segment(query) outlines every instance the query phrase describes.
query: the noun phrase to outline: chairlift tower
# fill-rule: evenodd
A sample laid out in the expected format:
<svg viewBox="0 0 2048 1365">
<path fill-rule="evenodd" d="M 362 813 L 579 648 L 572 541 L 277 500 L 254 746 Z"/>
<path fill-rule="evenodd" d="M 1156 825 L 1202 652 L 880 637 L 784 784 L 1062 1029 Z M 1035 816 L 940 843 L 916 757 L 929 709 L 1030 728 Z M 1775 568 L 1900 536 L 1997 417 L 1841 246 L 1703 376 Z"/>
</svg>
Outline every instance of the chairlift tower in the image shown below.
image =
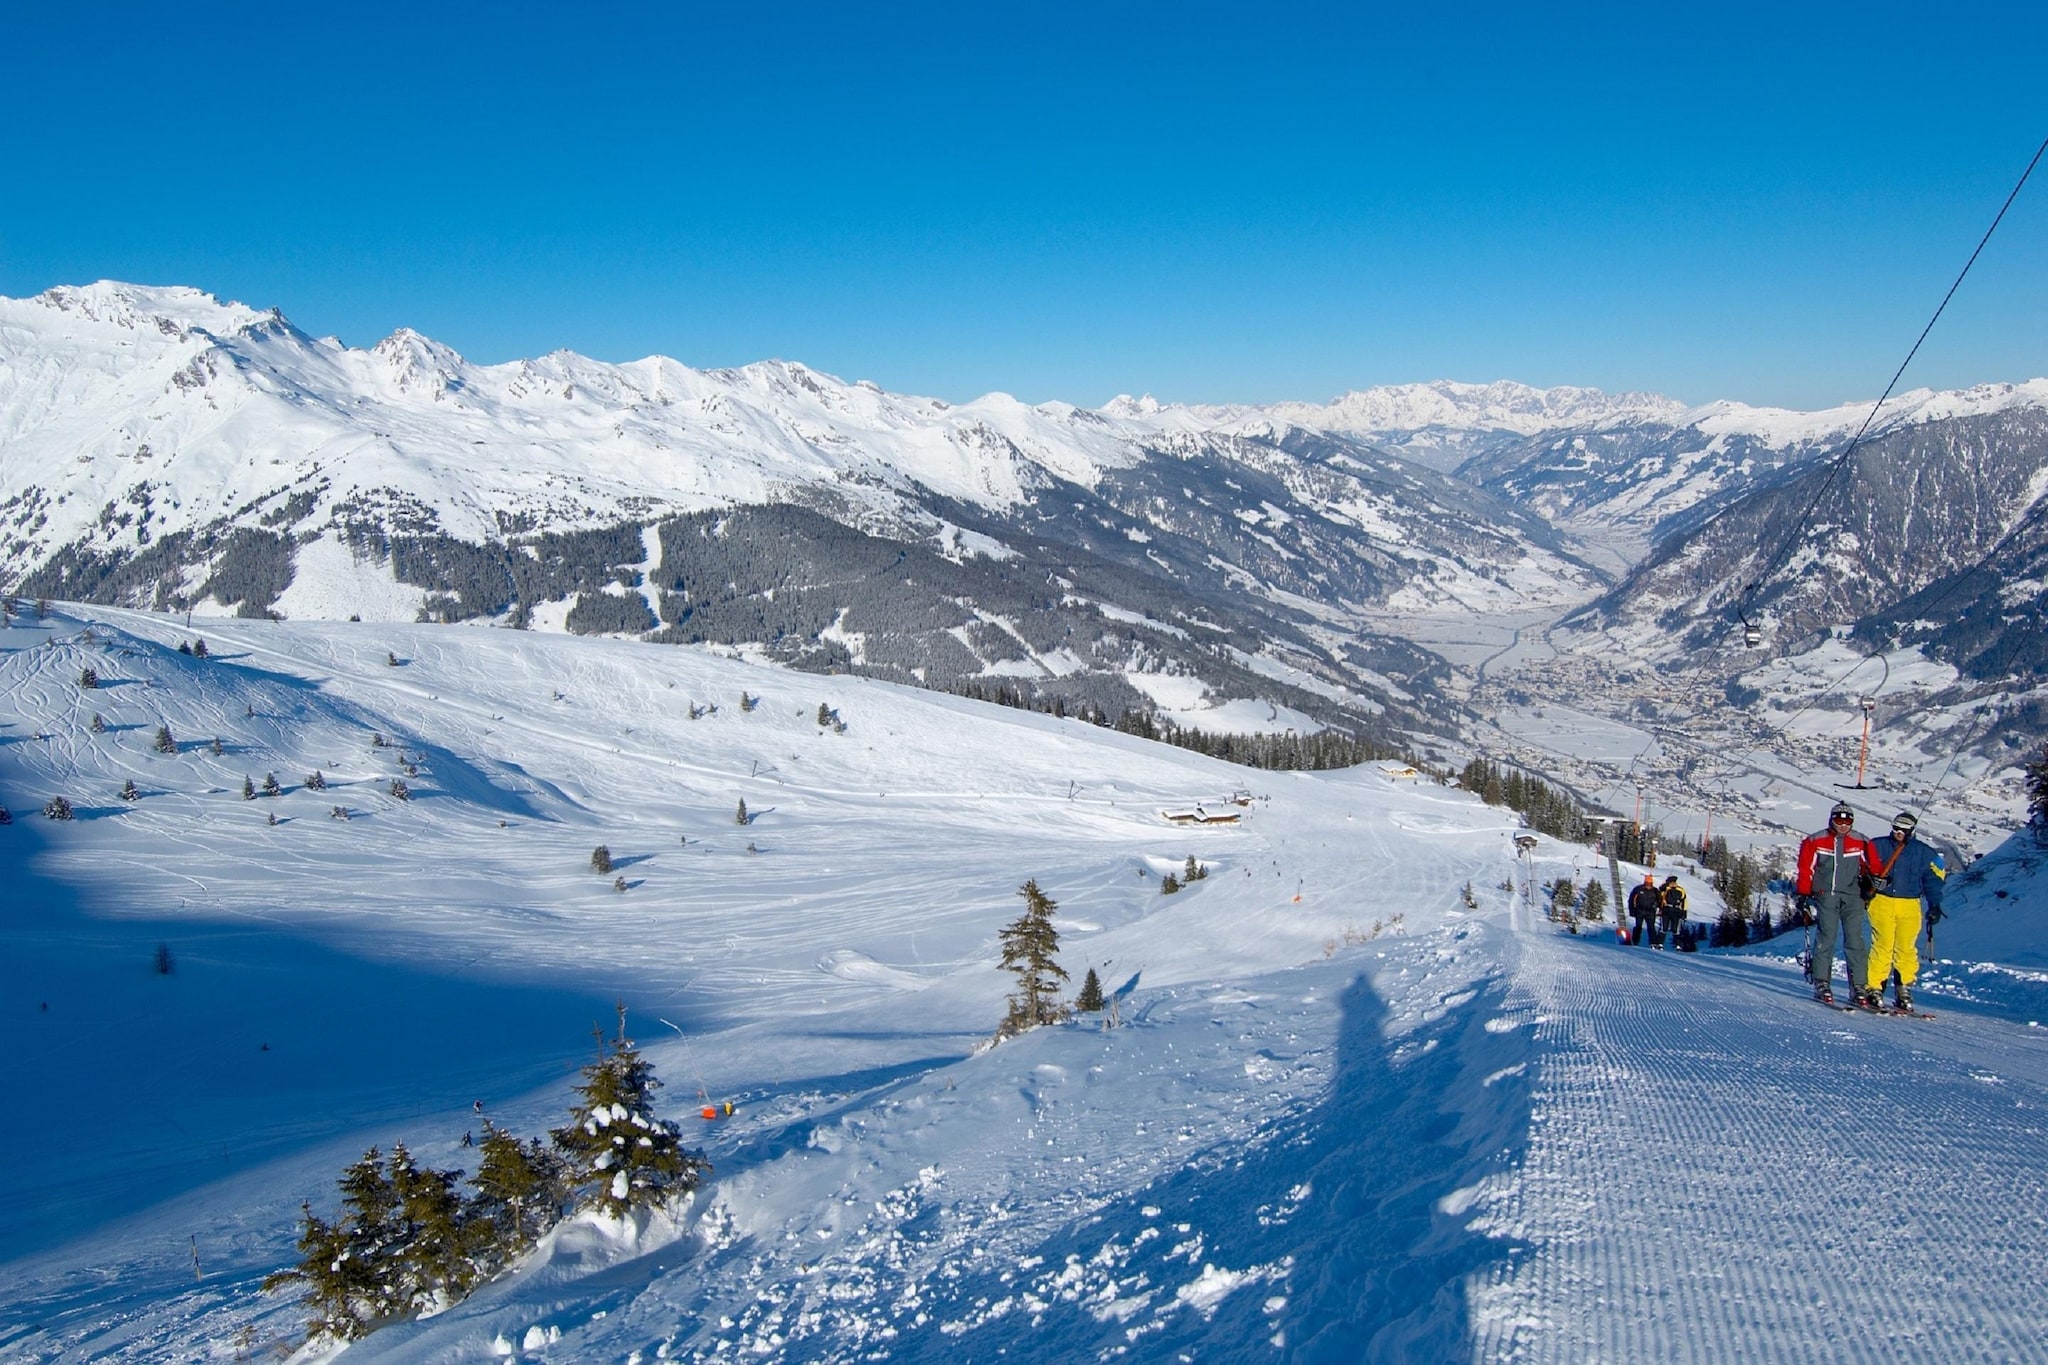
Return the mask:
<svg viewBox="0 0 2048 1365">
<path fill-rule="evenodd" d="M 1865 696 L 1860 700 L 1863 716 L 1856 789 L 1861 790 L 1865 789 L 1865 776 L 1871 727 L 1876 704 L 1875 696 Z"/>
</svg>

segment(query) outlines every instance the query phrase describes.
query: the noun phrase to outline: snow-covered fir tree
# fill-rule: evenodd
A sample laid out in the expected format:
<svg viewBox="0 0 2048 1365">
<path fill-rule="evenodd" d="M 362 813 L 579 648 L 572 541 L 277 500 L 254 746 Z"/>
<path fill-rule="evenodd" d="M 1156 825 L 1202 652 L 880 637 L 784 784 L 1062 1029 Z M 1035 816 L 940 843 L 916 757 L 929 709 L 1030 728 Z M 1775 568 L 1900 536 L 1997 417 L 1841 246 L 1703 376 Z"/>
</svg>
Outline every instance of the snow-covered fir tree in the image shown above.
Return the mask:
<svg viewBox="0 0 2048 1365">
<path fill-rule="evenodd" d="M 584 1067 L 570 1124 L 552 1131 L 553 1142 L 569 1163 L 568 1180 L 577 1192 L 578 1204 L 616 1218 L 658 1204 L 695 1188 L 711 1167 L 702 1154 L 684 1149 L 679 1126 L 654 1114 L 651 1095 L 660 1085 L 651 1064 L 640 1055 L 625 1032 L 625 1010 L 620 1007 L 618 1036 L 608 1042 L 600 1039 L 600 1058 Z"/>
</svg>

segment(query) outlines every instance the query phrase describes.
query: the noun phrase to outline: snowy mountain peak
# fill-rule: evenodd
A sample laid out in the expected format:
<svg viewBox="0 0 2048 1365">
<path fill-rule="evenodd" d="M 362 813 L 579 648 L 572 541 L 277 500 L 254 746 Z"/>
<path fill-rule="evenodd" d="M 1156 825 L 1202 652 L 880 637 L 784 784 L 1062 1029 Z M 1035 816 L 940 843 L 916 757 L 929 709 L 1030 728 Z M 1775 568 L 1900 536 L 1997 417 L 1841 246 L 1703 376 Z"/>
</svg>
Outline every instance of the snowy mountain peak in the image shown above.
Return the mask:
<svg viewBox="0 0 2048 1365">
<path fill-rule="evenodd" d="M 209 293 L 185 286 L 143 286 L 105 280 L 84 286 L 57 286 L 27 301 L 86 322 L 131 329 L 153 327 L 169 335 L 198 330 L 226 336 L 264 320 L 267 315 L 238 302 L 224 303 Z"/>
<path fill-rule="evenodd" d="M 1160 412 L 1162 406 L 1153 395 L 1148 393 L 1137 398 L 1122 393 L 1101 406 L 1099 411 L 1108 416 L 1124 418 L 1151 416 Z"/>
<path fill-rule="evenodd" d="M 401 391 L 426 390 L 443 390 L 460 386 L 459 376 L 465 365 L 463 358 L 450 347 L 432 340 L 411 329 L 402 327 L 376 344 L 372 352 L 387 365 L 391 376 Z"/>
<path fill-rule="evenodd" d="M 1319 410 L 1309 405 L 1275 404 L 1273 409 L 1305 424 L 1369 435 L 1439 428 L 1511 431 L 1527 434 L 1549 429 L 1643 421 L 1678 421 L 1684 416 L 1686 405 L 1651 393 L 1610 394 L 1595 388 L 1564 386 L 1542 389 L 1508 379 L 1479 384 L 1442 380 L 1423 383 L 1383 386 L 1347 392 Z"/>
</svg>

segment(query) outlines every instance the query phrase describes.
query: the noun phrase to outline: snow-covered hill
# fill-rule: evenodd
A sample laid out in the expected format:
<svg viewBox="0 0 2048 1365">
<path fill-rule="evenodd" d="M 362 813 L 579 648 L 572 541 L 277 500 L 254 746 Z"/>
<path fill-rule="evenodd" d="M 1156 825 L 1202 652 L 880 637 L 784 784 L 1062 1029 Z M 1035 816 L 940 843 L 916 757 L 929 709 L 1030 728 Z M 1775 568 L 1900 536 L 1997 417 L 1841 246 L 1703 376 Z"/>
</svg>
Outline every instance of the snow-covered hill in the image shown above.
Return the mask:
<svg viewBox="0 0 2048 1365">
<path fill-rule="evenodd" d="M 13 1138 L 0 1172 L 0 1359 L 193 1361 L 261 1352 L 294 1332 L 297 1310 L 255 1283 L 290 1260 L 299 1201 L 332 1209 L 334 1176 L 367 1146 L 402 1139 L 429 1165 L 468 1166 L 476 1109 L 524 1134 L 561 1121 L 567 1082 L 617 999 L 665 1081 L 663 1112 L 690 1125 L 717 1169 L 691 1206 L 637 1231 L 574 1220 L 515 1272 L 434 1318 L 384 1329 L 348 1350 L 348 1360 L 963 1359 L 2048 1359 L 2034 1268 L 2047 1248 L 2042 863 L 2018 843 L 1959 880 L 1922 993 L 1934 1022 L 1827 1014 L 1807 1001 L 1782 939 L 1743 954 L 1671 955 L 1562 932 L 1532 912 L 1524 886 L 1608 874 L 1584 849 L 1541 839 L 1519 857 L 1504 811 L 1394 772 L 1254 773 L 1087 725 L 844 677 L 822 678 L 624 641 L 383 623 L 204 622 L 205 659 L 178 617 L 65 610 L 0 634 L 0 800 L 5 800 L 0 1119 Z M 1027 876 L 1057 899 L 1062 964 L 1101 972 L 1126 1026 L 1062 1025 L 979 1050 L 1003 1007 L 994 940 Z M 1199 801 L 1240 814 L 1231 826 L 1176 826 L 1162 814 Z M 1159 880 L 1194 856 L 1211 875 L 1170 897 Z M 595 844 L 610 848 L 627 889 L 589 870 Z M 68 823 L 33 814 L 60 793 L 78 810 Z M 243 799 L 270 772 L 282 793 Z M 1687 873 L 1698 914 L 1713 892 Z"/>
</svg>

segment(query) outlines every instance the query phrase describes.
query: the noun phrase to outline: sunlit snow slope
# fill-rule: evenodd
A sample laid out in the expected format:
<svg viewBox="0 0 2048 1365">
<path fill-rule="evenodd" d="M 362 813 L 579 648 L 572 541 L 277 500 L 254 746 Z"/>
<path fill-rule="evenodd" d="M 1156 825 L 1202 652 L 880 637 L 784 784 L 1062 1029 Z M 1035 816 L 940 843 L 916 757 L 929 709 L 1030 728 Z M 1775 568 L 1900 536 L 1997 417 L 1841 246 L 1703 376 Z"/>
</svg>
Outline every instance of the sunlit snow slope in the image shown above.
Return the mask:
<svg viewBox="0 0 2048 1365">
<path fill-rule="evenodd" d="M 569 1080 L 617 1000 L 717 1170 L 687 1208 L 635 1230 L 572 1221 L 523 1266 L 438 1317 L 376 1332 L 347 1359 L 1206 1360 L 2048 1359 L 2036 1270 L 2048 1248 L 2048 1042 L 2039 878 L 2017 849 L 1958 895 L 1921 996 L 1942 1016 L 1928 1022 L 1831 1014 L 1806 1001 L 1784 939 L 1747 955 L 1663 954 L 1555 931 L 1502 883 L 1606 873 L 1583 849 L 1542 841 L 1519 862 L 1504 811 L 1376 768 L 1318 775 L 1247 772 L 1085 725 L 856 680 L 784 673 L 697 651 L 486 629 L 209 621 L 203 660 L 177 618 L 63 610 L 0 635 L 0 854 L 5 866 L 0 1085 L 0 1360 L 214 1360 L 292 1340 L 300 1314 L 256 1282 L 290 1260 L 299 1201 L 332 1209 L 334 1175 L 367 1146 L 402 1139 L 429 1165 L 466 1166 L 476 1107 L 523 1134 L 560 1122 Z M 1050 1027 L 982 1051 L 1003 1006 L 995 939 L 1028 876 L 1055 898 L 1067 970 L 1099 969 L 1126 1025 Z M 1178 827 L 1161 815 L 1197 803 L 1241 816 L 1236 826 Z M 1194 855 L 1212 875 L 1169 897 L 1159 880 Z M 589 870 L 605 843 L 627 888 Z M 78 809 L 70 823 L 36 813 L 58 793 Z M 706 1124 L 697 1107 L 731 1099 L 735 1115 Z"/>
</svg>

